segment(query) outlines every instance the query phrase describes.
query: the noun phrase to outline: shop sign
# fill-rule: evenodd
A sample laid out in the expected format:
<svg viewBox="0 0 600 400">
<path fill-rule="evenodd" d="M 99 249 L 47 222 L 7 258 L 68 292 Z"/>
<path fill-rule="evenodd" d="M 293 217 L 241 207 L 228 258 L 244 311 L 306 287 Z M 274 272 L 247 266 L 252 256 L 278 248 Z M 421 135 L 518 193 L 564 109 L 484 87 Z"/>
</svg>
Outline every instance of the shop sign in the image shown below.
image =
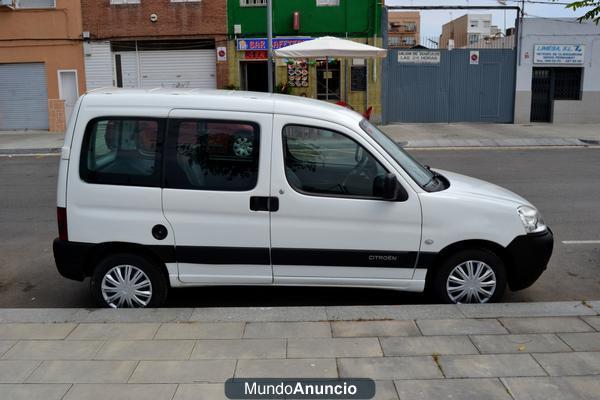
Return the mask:
<svg viewBox="0 0 600 400">
<path fill-rule="evenodd" d="M 237 51 L 266 51 L 268 50 L 266 38 L 245 38 L 243 39 L 237 39 Z M 293 37 L 289 38 L 272 38 L 272 46 L 274 50 L 278 49 L 313 39 L 308 37 Z"/>
<path fill-rule="evenodd" d="M 417 64 L 439 64 L 441 59 L 441 53 L 438 51 L 398 51 L 398 63 Z"/>
<path fill-rule="evenodd" d="M 580 65 L 584 63 L 584 55 L 585 45 L 579 45 L 549 44 L 544 45 L 534 45 L 534 55 L 533 60 L 534 64 L 571 64 Z"/>
<path fill-rule="evenodd" d="M 243 58 L 246 60 L 266 60 L 268 57 L 268 52 L 266 51 L 259 51 L 254 50 L 250 51 L 245 51 L 243 54 Z"/>
</svg>

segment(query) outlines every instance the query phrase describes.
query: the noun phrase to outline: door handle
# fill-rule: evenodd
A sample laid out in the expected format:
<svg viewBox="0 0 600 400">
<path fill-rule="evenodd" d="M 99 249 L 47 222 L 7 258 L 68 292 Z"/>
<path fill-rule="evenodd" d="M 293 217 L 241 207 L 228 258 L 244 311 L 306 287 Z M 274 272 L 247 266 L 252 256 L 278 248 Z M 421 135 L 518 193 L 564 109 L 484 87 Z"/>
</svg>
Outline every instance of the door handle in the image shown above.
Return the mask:
<svg viewBox="0 0 600 400">
<path fill-rule="evenodd" d="M 255 211 L 267 211 L 274 212 L 278 211 L 279 207 L 279 200 L 277 197 L 255 196 L 251 196 L 250 199 L 250 210 Z"/>
</svg>

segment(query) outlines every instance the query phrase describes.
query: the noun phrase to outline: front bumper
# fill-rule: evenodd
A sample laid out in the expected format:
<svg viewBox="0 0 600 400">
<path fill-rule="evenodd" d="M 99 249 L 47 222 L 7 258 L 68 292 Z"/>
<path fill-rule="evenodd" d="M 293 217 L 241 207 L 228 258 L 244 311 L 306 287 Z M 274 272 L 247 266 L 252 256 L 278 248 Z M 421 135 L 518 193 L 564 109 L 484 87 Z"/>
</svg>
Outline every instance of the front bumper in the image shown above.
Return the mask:
<svg viewBox="0 0 600 400">
<path fill-rule="evenodd" d="M 83 281 L 86 277 L 85 268 L 87 258 L 93 245 L 88 244 L 61 240 L 57 238 L 53 243 L 53 251 L 56 265 L 58 270 L 61 275 L 67 278 L 79 281 Z"/>
<path fill-rule="evenodd" d="M 523 235 L 517 237 L 508 245 L 506 249 L 510 258 L 511 264 L 508 271 L 508 284 L 511 290 L 515 291 L 524 289 L 532 285 L 541 275 L 545 270 L 552 254 L 554 241 L 553 234 L 549 227 L 545 232 Z"/>
</svg>

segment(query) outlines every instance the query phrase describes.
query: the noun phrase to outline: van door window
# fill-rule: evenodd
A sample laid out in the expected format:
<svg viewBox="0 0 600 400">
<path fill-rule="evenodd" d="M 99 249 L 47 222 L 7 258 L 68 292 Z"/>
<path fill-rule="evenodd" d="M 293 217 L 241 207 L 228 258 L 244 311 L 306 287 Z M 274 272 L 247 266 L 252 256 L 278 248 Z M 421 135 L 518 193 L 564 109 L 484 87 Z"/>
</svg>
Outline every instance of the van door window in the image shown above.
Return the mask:
<svg viewBox="0 0 600 400">
<path fill-rule="evenodd" d="M 80 166 L 80 175 L 83 180 L 89 183 L 142 186 L 160 186 L 160 151 L 164 121 L 153 119 L 123 118 L 117 117 L 114 118 L 101 118 L 93 120 L 88 124 L 83 142 Z"/>
<path fill-rule="evenodd" d="M 253 189 L 257 185 L 259 158 L 259 130 L 258 125 L 250 122 L 205 120 L 169 120 L 169 135 L 166 154 L 165 186 L 169 188 L 226 191 L 245 191 Z"/>
<path fill-rule="evenodd" d="M 349 137 L 334 131 L 313 127 L 294 125 L 286 125 L 283 130 L 283 139 L 286 177 L 290 185 L 298 191 L 306 194 L 330 196 L 364 198 L 381 198 L 383 191 L 383 182 L 387 171 L 366 149 Z"/>
</svg>

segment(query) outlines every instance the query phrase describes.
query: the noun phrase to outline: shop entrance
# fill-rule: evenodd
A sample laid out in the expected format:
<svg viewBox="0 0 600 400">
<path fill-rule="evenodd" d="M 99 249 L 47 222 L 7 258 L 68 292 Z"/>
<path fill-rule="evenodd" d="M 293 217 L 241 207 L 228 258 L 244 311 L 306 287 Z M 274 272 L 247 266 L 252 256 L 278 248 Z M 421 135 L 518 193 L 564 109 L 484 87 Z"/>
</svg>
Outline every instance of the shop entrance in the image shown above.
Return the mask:
<svg viewBox="0 0 600 400">
<path fill-rule="evenodd" d="M 339 101 L 341 97 L 340 94 L 340 80 L 341 76 L 340 69 L 340 60 L 325 59 L 317 61 L 317 99 L 329 101 Z"/>
<path fill-rule="evenodd" d="M 268 74 L 268 65 L 267 61 L 253 61 L 249 62 L 241 62 L 241 89 L 249 91 L 268 92 L 268 82 L 267 78 Z"/>
</svg>

